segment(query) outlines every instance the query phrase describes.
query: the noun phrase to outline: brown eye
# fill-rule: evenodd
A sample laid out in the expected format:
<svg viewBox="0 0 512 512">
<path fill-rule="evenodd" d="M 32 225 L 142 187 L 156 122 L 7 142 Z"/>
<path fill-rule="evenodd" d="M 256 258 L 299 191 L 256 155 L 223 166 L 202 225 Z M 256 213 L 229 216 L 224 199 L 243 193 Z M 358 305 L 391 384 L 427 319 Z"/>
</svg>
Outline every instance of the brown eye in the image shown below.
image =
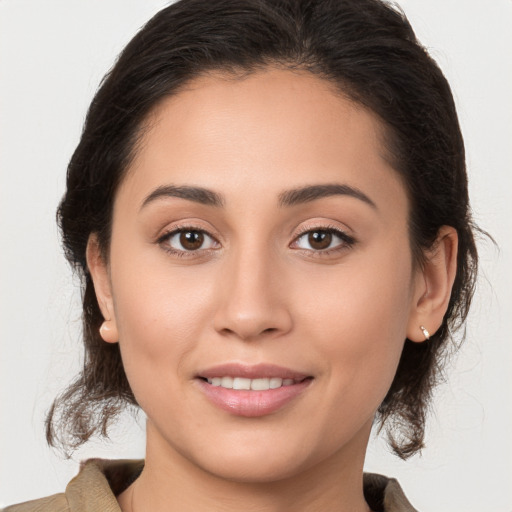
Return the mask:
<svg viewBox="0 0 512 512">
<path fill-rule="evenodd" d="M 308 233 L 308 242 L 312 249 L 318 250 L 322 250 L 326 249 L 331 245 L 333 237 L 333 233 L 326 231 L 319 230 L 317 231 L 312 231 Z"/>
<path fill-rule="evenodd" d="M 184 231 L 180 233 L 179 241 L 182 247 L 186 250 L 193 251 L 201 248 L 204 242 L 204 233 L 197 231 Z"/>
<path fill-rule="evenodd" d="M 346 249 L 353 246 L 356 242 L 355 239 L 339 229 L 332 228 L 318 229 L 313 229 L 305 232 L 294 241 L 292 245 L 293 248 L 303 249 L 311 252 L 326 253 L 332 250 L 339 250 Z"/>
<path fill-rule="evenodd" d="M 185 228 L 181 228 L 163 236 L 159 240 L 160 244 L 172 252 L 177 253 L 183 253 L 217 248 L 218 244 L 214 238 L 204 231 L 196 229 Z"/>
</svg>

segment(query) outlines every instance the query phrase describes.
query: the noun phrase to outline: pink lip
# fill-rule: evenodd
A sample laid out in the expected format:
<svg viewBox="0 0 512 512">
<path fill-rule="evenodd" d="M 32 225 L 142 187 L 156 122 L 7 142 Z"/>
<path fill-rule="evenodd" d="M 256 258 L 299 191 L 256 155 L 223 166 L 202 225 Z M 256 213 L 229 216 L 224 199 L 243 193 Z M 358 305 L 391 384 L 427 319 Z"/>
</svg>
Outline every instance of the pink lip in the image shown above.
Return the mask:
<svg viewBox="0 0 512 512">
<path fill-rule="evenodd" d="M 277 411 L 296 398 L 309 386 L 312 381 L 307 375 L 274 365 L 262 364 L 251 366 L 230 363 L 210 368 L 200 373 L 197 380 L 201 390 L 212 403 L 221 409 L 234 415 L 246 417 L 255 417 L 267 415 Z M 252 378 L 279 377 L 283 379 L 294 379 L 297 383 L 279 388 L 261 391 L 235 390 L 212 385 L 203 379 L 224 376 Z"/>
</svg>

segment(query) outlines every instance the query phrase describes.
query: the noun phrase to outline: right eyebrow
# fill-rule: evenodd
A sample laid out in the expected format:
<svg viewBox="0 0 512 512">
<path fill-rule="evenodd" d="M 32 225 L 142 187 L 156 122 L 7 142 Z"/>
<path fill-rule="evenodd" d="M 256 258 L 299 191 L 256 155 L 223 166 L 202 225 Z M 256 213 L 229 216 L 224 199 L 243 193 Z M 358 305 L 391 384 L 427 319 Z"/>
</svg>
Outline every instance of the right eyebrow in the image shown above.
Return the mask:
<svg viewBox="0 0 512 512">
<path fill-rule="evenodd" d="M 220 207 L 224 206 L 224 200 L 222 196 L 216 192 L 205 188 L 192 186 L 184 186 L 164 185 L 166 186 L 161 186 L 152 191 L 143 201 L 140 210 L 152 202 L 165 197 L 174 197 L 188 200 L 209 206 Z"/>
</svg>

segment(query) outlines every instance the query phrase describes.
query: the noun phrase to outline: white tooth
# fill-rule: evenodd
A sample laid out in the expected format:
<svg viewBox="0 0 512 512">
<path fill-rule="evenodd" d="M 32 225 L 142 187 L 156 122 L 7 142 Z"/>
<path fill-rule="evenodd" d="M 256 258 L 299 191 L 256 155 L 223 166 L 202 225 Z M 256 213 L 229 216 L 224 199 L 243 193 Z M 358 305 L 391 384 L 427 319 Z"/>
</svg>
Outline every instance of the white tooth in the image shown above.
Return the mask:
<svg viewBox="0 0 512 512">
<path fill-rule="evenodd" d="M 221 386 L 222 382 L 222 378 L 218 377 L 213 377 L 215 378 L 209 379 L 209 381 L 213 386 Z"/>
<path fill-rule="evenodd" d="M 222 377 L 221 379 L 221 383 L 220 385 L 225 388 L 232 389 L 233 387 L 233 378 L 231 377 Z"/>
<path fill-rule="evenodd" d="M 251 386 L 250 386 L 252 390 L 268 390 L 270 386 L 269 383 L 270 379 L 268 378 L 256 378 L 258 379 L 253 379 L 251 382 Z"/>
<path fill-rule="evenodd" d="M 281 387 L 283 383 L 283 379 L 281 378 L 274 377 L 269 379 L 269 388 L 271 389 L 275 389 Z"/>
<path fill-rule="evenodd" d="M 287 386 L 292 385 L 294 384 L 294 380 L 292 379 L 283 379 L 283 386 Z"/>
<path fill-rule="evenodd" d="M 232 384 L 233 389 L 238 390 L 250 390 L 251 388 L 251 379 L 247 378 L 242 378 L 238 377 L 233 379 L 233 386 Z"/>
</svg>

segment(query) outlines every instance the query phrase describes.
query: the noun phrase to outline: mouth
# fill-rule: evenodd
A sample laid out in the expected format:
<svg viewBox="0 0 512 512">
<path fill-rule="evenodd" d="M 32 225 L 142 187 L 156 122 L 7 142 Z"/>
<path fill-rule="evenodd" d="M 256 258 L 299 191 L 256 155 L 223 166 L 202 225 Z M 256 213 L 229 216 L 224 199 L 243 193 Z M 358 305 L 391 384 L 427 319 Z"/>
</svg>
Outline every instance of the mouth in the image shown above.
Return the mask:
<svg viewBox="0 0 512 512">
<path fill-rule="evenodd" d="M 289 403 L 297 400 L 315 379 L 311 376 L 273 365 L 262 364 L 253 366 L 234 364 L 227 364 L 205 370 L 196 375 L 199 387 L 210 402 L 222 410 L 236 416 L 255 417 L 267 415 L 278 411 Z"/>
<path fill-rule="evenodd" d="M 224 376 L 209 378 L 200 377 L 209 384 L 216 387 L 221 387 L 226 389 L 241 390 L 264 391 L 274 389 L 278 389 L 285 386 L 292 386 L 300 383 L 307 379 L 311 379 L 313 377 L 305 377 L 300 379 L 296 379 L 277 377 L 264 377 L 254 378 Z"/>
</svg>

